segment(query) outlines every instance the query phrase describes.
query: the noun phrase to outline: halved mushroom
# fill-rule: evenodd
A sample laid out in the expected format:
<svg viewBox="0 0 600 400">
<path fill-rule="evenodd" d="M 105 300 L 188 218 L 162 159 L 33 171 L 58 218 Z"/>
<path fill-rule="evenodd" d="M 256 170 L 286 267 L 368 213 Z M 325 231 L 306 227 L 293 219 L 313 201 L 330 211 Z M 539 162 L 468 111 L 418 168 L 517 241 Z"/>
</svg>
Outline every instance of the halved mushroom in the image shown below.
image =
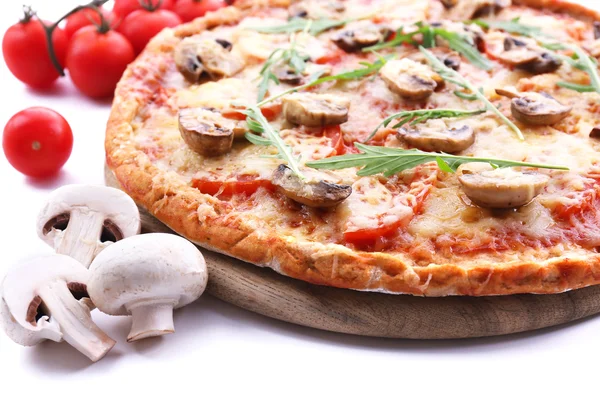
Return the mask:
<svg viewBox="0 0 600 400">
<path fill-rule="evenodd" d="M 435 79 L 437 74 L 428 66 L 407 58 L 400 60 L 392 60 L 387 62 L 381 69 L 379 73 L 381 77 L 386 83 L 389 89 L 393 92 L 407 99 L 416 100 L 422 100 L 428 98 L 434 91 L 438 85 Z"/>
<path fill-rule="evenodd" d="M 328 94 L 300 93 L 294 93 L 282 98 L 282 109 L 286 120 L 292 123 L 312 127 L 317 127 L 331 125 L 338 125 L 347 121 L 350 104 L 350 100 L 340 96 Z"/>
<path fill-rule="evenodd" d="M 590 132 L 589 137 L 595 139 L 600 139 L 600 126 L 597 126 L 593 128 L 592 129 Z"/>
<path fill-rule="evenodd" d="M 596 21 L 593 23 L 593 27 L 594 37 L 596 39 L 600 39 L 600 21 Z"/>
<path fill-rule="evenodd" d="M 524 205 L 528 203 L 535 197 L 540 194 L 549 180 L 548 176 L 532 172 L 523 172 L 517 171 L 512 168 L 501 168 L 490 170 L 482 170 L 479 168 L 472 169 L 465 165 L 459 172 L 458 179 L 464 192 L 471 201 L 477 205 L 486 208 L 516 208 Z"/>
<path fill-rule="evenodd" d="M 544 92 L 532 92 L 518 93 L 505 89 L 496 89 L 496 93 L 502 96 L 511 98 L 511 112 L 514 118 L 523 123 L 531 125 L 550 125 L 555 124 L 568 116 L 573 107 L 563 105 L 550 95 Z"/>
<path fill-rule="evenodd" d="M 338 32 L 330 38 L 338 47 L 347 52 L 355 52 L 383 41 L 388 37 L 391 32 L 387 28 L 375 25 L 368 25 L 350 29 L 346 29 Z"/>
<path fill-rule="evenodd" d="M 454 20 L 458 20 L 462 21 L 467 20 L 474 19 L 491 15 L 496 14 L 503 9 L 511 5 L 511 0 L 458 0 L 455 5 L 448 10 L 448 17 Z"/>
<path fill-rule="evenodd" d="M 0 286 L 0 323 L 9 337 L 15 342 L 24 346 L 33 346 L 45 340 L 60 342 L 65 341 L 92 360 L 97 361 L 106 355 L 116 343 L 92 321 L 89 307 L 93 307 L 87 291 L 89 272 L 81 263 L 65 255 L 54 254 L 47 256 L 41 256 L 23 262 L 9 271 Z"/>
<path fill-rule="evenodd" d="M 443 6 L 448 9 L 455 7 L 458 4 L 459 0 L 440 0 Z"/>
<path fill-rule="evenodd" d="M 232 47 L 231 43 L 226 40 L 192 36 L 184 39 L 176 46 L 174 53 L 175 63 L 178 69 L 185 78 L 192 82 L 198 82 L 205 72 L 212 79 L 224 77 L 229 77 L 234 75 L 244 68 L 244 60 L 240 57 L 231 51 Z"/>
<path fill-rule="evenodd" d="M 54 249 L 59 254 L 63 254 L 75 259 L 86 267 L 90 265 L 95 256 L 108 246 L 125 238 L 139 234 L 141 227 L 139 211 L 135 203 L 126 193 L 117 189 L 96 185 L 66 185 L 51 193 L 39 214 L 37 222 L 37 232 L 39 237 Z"/>
<path fill-rule="evenodd" d="M 431 26 L 442 28 L 447 31 L 458 34 L 472 46 L 475 47 L 484 40 L 484 31 L 479 25 L 473 24 L 466 24 L 463 22 L 445 20 L 441 22 L 432 22 Z M 447 40 L 442 37 L 443 36 L 436 35 L 435 41 L 437 46 L 447 49 L 450 49 L 450 45 Z"/>
<path fill-rule="evenodd" d="M 600 57 L 600 21 L 596 21 L 593 25 L 594 38 L 595 40 L 589 45 L 586 48 L 592 56 L 597 58 Z"/>
<path fill-rule="evenodd" d="M 307 0 L 300 2 L 296 2 L 289 6 L 288 11 L 290 18 L 306 18 L 310 19 L 327 18 L 335 18 L 340 16 L 339 14 L 344 12 L 346 8 L 345 4 L 341 1 L 331 0 L 333 1 L 313 0 Z"/>
<path fill-rule="evenodd" d="M 330 75 L 332 70 L 330 66 L 326 65 L 322 65 L 309 62 L 307 62 L 304 71 L 300 73 L 294 70 L 294 69 L 287 65 L 276 67 L 273 72 L 280 82 L 287 83 L 293 85 L 298 85 L 303 83 L 307 77 L 310 77 L 318 73 L 319 76 L 323 76 Z"/>
<path fill-rule="evenodd" d="M 526 71 L 537 74 L 548 73 L 556 71 L 562 65 L 562 61 L 535 43 L 535 41 L 524 39 L 518 39 L 508 35 L 504 39 L 503 45 L 504 51 L 497 54 L 497 58 L 507 64 Z"/>
<path fill-rule="evenodd" d="M 460 54 L 458 52 L 448 49 L 444 47 L 437 47 L 429 49 L 429 51 L 445 64 L 444 65 L 454 70 L 458 71 L 462 62 Z M 428 61 L 424 54 L 419 51 L 415 51 L 407 57 L 422 64 L 428 65 Z M 434 76 L 434 80 L 439 84 L 439 83 Z"/>
<path fill-rule="evenodd" d="M 466 125 L 450 127 L 442 120 L 432 120 L 425 124 L 422 124 L 417 127 L 406 129 L 401 127 L 398 131 L 397 136 L 411 146 L 420 150 L 433 152 L 456 153 L 465 150 L 473 144 L 475 139 L 475 135 L 473 129 Z"/>
<path fill-rule="evenodd" d="M 342 185 L 321 180 L 302 180 L 287 166 L 281 163 L 272 176 L 271 181 L 278 189 L 282 193 L 289 198 L 309 207 L 328 208 L 334 207 L 349 197 L 352 192 L 352 187 L 348 185 Z"/>
<path fill-rule="evenodd" d="M 216 110 L 208 108 L 190 108 L 179 111 L 179 128 L 181 135 L 185 142 L 193 151 L 204 156 L 210 157 L 222 155 L 230 151 L 232 147 L 234 136 L 235 122 L 231 120 L 224 118 L 221 113 Z"/>
</svg>

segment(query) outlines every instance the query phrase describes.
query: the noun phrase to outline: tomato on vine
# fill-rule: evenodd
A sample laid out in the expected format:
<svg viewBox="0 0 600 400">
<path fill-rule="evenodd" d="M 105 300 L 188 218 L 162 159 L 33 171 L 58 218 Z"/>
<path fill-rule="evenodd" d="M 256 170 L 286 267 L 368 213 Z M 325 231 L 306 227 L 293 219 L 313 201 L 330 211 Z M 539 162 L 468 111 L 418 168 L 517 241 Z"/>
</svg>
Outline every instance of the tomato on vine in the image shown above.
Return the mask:
<svg viewBox="0 0 600 400">
<path fill-rule="evenodd" d="M 150 7 L 151 6 L 161 9 L 172 10 L 175 2 L 175 0 L 116 0 L 113 8 L 113 12 L 120 17 L 123 18 L 135 11 L 143 9 L 144 4 L 141 3 L 143 2 L 147 4 L 150 3 Z"/>
<path fill-rule="evenodd" d="M 34 88 L 46 88 L 59 78 L 61 74 L 54 66 L 47 44 L 46 29 L 43 24 L 50 25 L 50 23 L 41 21 L 35 17 L 33 11 L 26 6 L 24 18 L 18 23 L 10 27 L 5 34 L 2 43 L 2 50 L 4 59 L 11 73 L 22 82 Z M 56 28 L 52 33 L 52 42 L 55 55 L 58 63 L 63 64 L 65 59 L 68 42 L 67 36 L 62 29 Z"/>
<path fill-rule="evenodd" d="M 105 24 L 100 27 L 90 26 L 82 28 L 75 33 L 71 41 L 66 58 L 66 67 L 75 86 L 85 95 L 96 98 L 110 97 L 114 92 L 116 86 L 127 67 L 135 58 L 134 49 L 127 39 L 120 33 L 109 29 Z"/>
<path fill-rule="evenodd" d="M 88 8 L 75 13 L 72 15 L 66 18 L 65 32 L 70 39 L 79 29 L 85 26 L 94 25 L 100 25 L 102 21 L 98 12 L 92 8 Z M 99 10 L 102 14 L 105 19 L 110 22 L 114 21 L 114 15 L 109 11 L 103 8 L 99 8 Z"/>
<path fill-rule="evenodd" d="M 204 16 L 208 11 L 214 11 L 227 6 L 232 3 L 232 1 L 218 0 L 178 0 L 175 5 L 174 10 L 181 18 L 185 23 L 193 20 L 196 18 Z"/>
<path fill-rule="evenodd" d="M 56 174 L 68 160 L 72 151 L 73 139 L 72 131 L 67 121 L 59 114 L 51 109 L 40 107 L 32 107 L 15 114 L 8 122 L 4 129 L 2 145 L 6 158 L 14 168 L 25 175 L 37 178 L 45 178 Z"/>
<path fill-rule="evenodd" d="M 119 27 L 119 31 L 128 39 L 135 49 L 137 55 L 145 48 L 149 41 L 161 31 L 166 28 L 174 27 L 181 24 L 182 22 L 178 15 L 171 11 L 157 8 L 157 6 L 152 4 L 151 0 L 147 0 L 147 2 L 143 2 L 143 9 L 135 11 L 130 14 L 124 19 Z"/>
</svg>

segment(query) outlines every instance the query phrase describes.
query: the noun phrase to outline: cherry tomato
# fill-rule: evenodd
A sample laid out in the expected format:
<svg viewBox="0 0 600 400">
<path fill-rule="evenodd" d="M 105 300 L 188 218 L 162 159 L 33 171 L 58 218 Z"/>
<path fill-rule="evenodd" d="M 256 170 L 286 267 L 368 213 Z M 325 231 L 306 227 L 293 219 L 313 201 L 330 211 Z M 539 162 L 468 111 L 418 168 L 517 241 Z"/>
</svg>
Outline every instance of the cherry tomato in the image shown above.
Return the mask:
<svg viewBox="0 0 600 400">
<path fill-rule="evenodd" d="M 32 19 L 26 22 L 20 22 L 10 27 L 5 34 L 2 43 L 2 48 L 4 59 L 10 71 L 17 79 L 34 88 L 46 88 L 59 78 L 59 73 L 51 62 L 47 45 L 45 30 L 40 21 L 36 19 Z M 64 65 L 68 41 L 66 34 L 62 29 L 58 28 L 53 32 L 52 41 L 59 64 Z M 45 24 L 51 25 L 50 21 Z"/>
<path fill-rule="evenodd" d="M 224 0 L 179 0 L 175 3 L 174 10 L 181 18 L 185 23 L 193 20 L 196 18 L 204 16 L 208 11 L 215 11 L 228 5 L 228 3 Z"/>
<path fill-rule="evenodd" d="M 243 175 L 238 177 L 237 177 L 235 181 L 218 181 L 206 179 L 193 179 L 192 186 L 197 189 L 202 193 L 212 195 L 218 194 L 225 197 L 230 197 L 235 194 L 244 194 L 249 196 L 256 192 L 259 188 L 263 187 L 270 191 L 274 191 L 274 187 L 270 180 L 258 179 L 255 176 Z"/>
<path fill-rule="evenodd" d="M 85 26 L 94 25 L 92 24 L 100 25 L 101 21 L 97 11 L 91 9 L 85 9 L 70 16 L 66 19 L 65 31 L 69 39 L 80 29 Z M 110 11 L 101 8 L 100 10 L 102 13 L 104 18 L 111 24 L 114 19 L 114 17 Z"/>
<path fill-rule="evenodd" d="M 178 15 L 171 11 L 165 10 L 157 10 L 153 11 L 143 10 L 138 10 L 130 14 L 124 19 L 119 27 L 119 31 L 130 41 L 134 48 L 136 54 L 141 53 L 151 39 L 164 29 L 182 24 L 182 22 Z"/>
<path fill-rule="evenodd" d="M 116 0 L 113 8 L 113 12 L 117 15 L 123 18 L 127 16 L 134 11 L 143 9 L 144 5 L 138 0 Z M 142 0 L 142 2 L 156 8 L 157 4 L 159 9 L 163 9 L 172 10 L 175 2 L 175 0 L 163 0 L 158 6 L 158 0 Z"/>
<path fill-rule="evenodd" d="M 28 176 L 39 178 L 49 177 L 57 173 L 68 160 L 72 150 L 73 142 L 73 137 L 71 129 L 67 121 L 58 113 L 47 108 L 39 107 L 32 107 L 19 112 L 10 119 L 5 127 L 3 137 L 3 150 L 10 164 L 20 172 Z"/>
<path fill-rule="evenodd" d="M 370 229 L 363 229 L 352 231 L 347 231 L 343 233 L 344 240 L 350 243 L 360 244 L 364 244 L 373 243 L 384 238 L 392 235 L 397 232 L 397 231 L 404 221 L 401 220 L 394 223 L 387 225 L 379 225 L 378 227 Z"/>
<path fill-rule="evenodd" d="M 260 108 L 264 117 L 269 121 L 271 121 L 277 117 L 282 111 L 282 107 L 281 103 L 270 103 Z M 226 110 L 221 114 L 226 118 L 236 120 L 244 120 L 248 117 L 245 114 L 239 111 L 231 110 Z"/>
<path fill-rule="evenodd" d="M 88 96 L 98 98 L 112 96 L 117 84 L 128 65 L 136 58 L 133 47 L 123 35 L 115 31 L 101 32 L 94 26 L 86 26 L 76 32 L 71 41 L 67 54 L 66 65 L 74 85 L 83 93 Z"/>
</svg>

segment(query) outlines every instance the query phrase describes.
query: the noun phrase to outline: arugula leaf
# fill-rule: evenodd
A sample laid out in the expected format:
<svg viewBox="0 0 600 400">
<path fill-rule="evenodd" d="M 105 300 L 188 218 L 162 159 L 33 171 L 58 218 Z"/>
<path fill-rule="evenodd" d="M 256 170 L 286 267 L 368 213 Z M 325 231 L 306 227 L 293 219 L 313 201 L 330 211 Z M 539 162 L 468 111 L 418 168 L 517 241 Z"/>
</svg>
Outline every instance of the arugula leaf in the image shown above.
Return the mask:
<svg viewBox="0 0 600 400">
<path fill-rule="evenodd" d="M 434 34 L 446 40 L 450 48 L 461 54 L 475 66 L 486 71 L 491 69 L 492 67 L 490 60 L 479 52 L 476 47 L 471 44 L 468 40 L 458 33 L 439 28 L 434 28 L 433 30 Z"/>
<path fill-rule="evenodd" d="M 394 58 L 394 55 L 390 55 L 385 57 L 380 57 L 373 63 L 361 62 L 362 68 L 344 72 L 336 75 L 324 76 L 311 81 L 306 84 L 289 89 L 283 92 L 259 102 L 256 106 L 260 107 L 286 95 L 295 92 L 330 81 L 341 81 L 354 80 L 369 76 L 375 73 L 381 69 L 389 59 Z"/>
<path fill-rule="evenodd" d="M 507 21 L 486 21 L 479 19 L 468 21 L 466 22 L 476 24 L 486 29 L 497 29 L 502 30 L 509 33 L 514 33 L 526 36 L 543 36 L 541 27 L 531 26 L 520 23 L 520 17 L 517 17 Z"/>
<path fill-rule="evenodd" d="M 303 18 L 293 18 L 286 23 L 281 25 L 260 27 L 248 27 L 247 29 L 253 30 L 261 33 L 274 34 L 286 33 L 287 34 L 303 31 L 305 31 L 314 36 L 318 35 L 325 31 L 345 25 L 350 22 L 366 18 L 368 17 L 363 17 L 361 18 L 354 18 L 339 20 L 325 18 L 321 18 L 314 20 Z"/>
<path fill-rule="evenodd" d="M 306 67 L 306 63 L 309 58 L 309 55 L 302 54 L 298 51 L 295 40 L 292 40 L 289 49 L 281 49 L 281 48 L 274 50 L 268 58 L 260 71 L 260 81 L 258 87 L 259 88 L 257 101 L 262 101 L 267 93 L 270 82 L 274 82 L 277 86 L 281 83 L 273 71 L 275 68 L 287 65 L 296 73 L 300 74 L 303 73 Z"/>
<path fill-rule="evenodd" d="M 524 140 L 524 136 L 518 127 L 503 114 L 487 99 L 483 93 L 459 73 L 446 66 L 431 53 L 427 49 L 420 47 L 419 49 L 425 56 L 434 70 L 445 80 L 469 91 L 468 96 L 473 96 L 478 100 L 483 102 L 488 110 L 495 114 L 512 130 L 516 133 L 520 140 Z"/>
<path fill-rule="evenodd" d="M 392 115 L 383 120 L 372 132 L 369 137 L 362 142 L 367 142 L 372 139 L 381 127 L 386 127 L 395 119 L 399 120 L 397 124 L 393 126 L 394 130 L 408 123 L 412 126 L 426 121 L 430 119 L 449 118 L 457 118 L 481 114 L 487 111 L 486 109 L 474 110 L 475 111 L 465 110 L 439 109 L 427 109 L 423 110 L 403 111 Z"/>
<path fill-rule="evenodd" d="M 495 168 L 518 167 L 528 167 L 561 170 L 569 170 L 564 166 L 549 165 L 523 162 L 510 160 L 452 155 L 443 153 L 424 152 L 419 150 L 411 149 L 389 148 L 377 146 L 370 146 L 355 142 L 355 146 L 363 153 L 336 156 L 307 163 L 307 166 L 318 169 L 334 170 L 355 167 L 363 167 L 356 174 L 360 176 L 368 176 L 382 173 L 388 177 L 405 170 L 413 168 L 419 165 L 435 161 L 441 169 L 447 172 L 455 172 L 460 165 L 474 162 L 487 163 Z"/>
<path fill-rule="evenodd" d="M 589 86 L 576 84 L 567 82 L 559 82 L 558 85 L 566 88 L 580 92 L 595 92 L 600 93 L 600 77 L 598 74 L 598 68 L 597 61 L 594 59 L 578 46 L 573 44 L 553 43 L 542 43 L 542 45 L 548 49 L 553 50 L 568 50 L 573 52 L 573 57 L 569 57 L 559 54 L 555 54 L 560 58 L 574 67 L 583 71 L 589 76 L 590 82 Z"/>
<path fill-rule="evenodd" d="M 296 175 L 302 179 L 304 179 L 304 175 L 300 172 L 298 162 L 291 152 L 291 149 L 289 145 L 285 144 L 278 132 L 272 127 L 263 115 L 259 107 L 255 105 L 246 108 L 243 112 L 247 117 L 247 124 L 250 130 L 259 133 L 265 136 L 260 136 L 247 132 L 246 137 L 251 143 L 264 146 L 271 145 L 275 147 L 278 151 L 278 158 L 285 160 L 290 168 Z"/>
</svg>

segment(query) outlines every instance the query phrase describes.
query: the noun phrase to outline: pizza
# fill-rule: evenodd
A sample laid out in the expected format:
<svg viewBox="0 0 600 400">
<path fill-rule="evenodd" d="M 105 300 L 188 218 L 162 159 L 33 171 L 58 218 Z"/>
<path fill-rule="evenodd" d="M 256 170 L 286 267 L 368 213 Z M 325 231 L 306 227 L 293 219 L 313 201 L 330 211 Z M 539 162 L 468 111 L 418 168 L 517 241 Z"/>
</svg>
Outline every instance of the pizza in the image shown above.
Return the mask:
<svg viewBox="0 0 600 400">
<path fill-rule="evenodd" d="M 581 6 L 558 0 L 353 0 L 340 1 L 238 0 L 234 5 L 159 34 L 129 67 L 118 86 L 106 134 L 107 163 L 122 187 L 141 206 L 178 233 L 201 246 L 307 282 L 349 289 L 426 296 L 556 293 L 600 283 L 600 82 L 598 71 L 600 52 L 600 15 Z"/>
</svg>

